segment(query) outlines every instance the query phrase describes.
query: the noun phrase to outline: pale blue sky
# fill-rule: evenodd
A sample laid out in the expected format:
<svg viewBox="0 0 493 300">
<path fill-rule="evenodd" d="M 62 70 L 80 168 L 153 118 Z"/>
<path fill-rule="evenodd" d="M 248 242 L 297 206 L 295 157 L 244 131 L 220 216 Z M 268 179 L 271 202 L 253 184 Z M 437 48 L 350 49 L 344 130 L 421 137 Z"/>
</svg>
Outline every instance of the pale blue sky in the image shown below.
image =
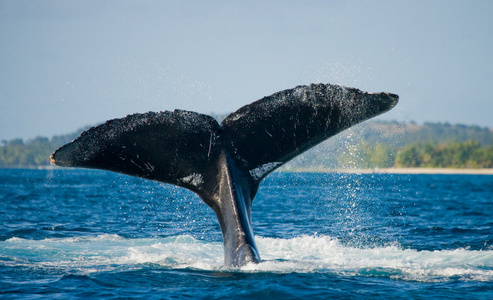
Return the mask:
<svg viewBox="0 0 493 300">
<path fill-rule="evenodd" d="M 493 127 L 493 1 L 180 1 L 0 1 L 0 139 L 25 138 L 70 133 L 79 128 L 137 112 L 169 110 L 177 108 L 207 113 L 226 113 L 277 91 L 312 82 L 326 82 L 350 86 L 373 92 L 392 92 L 400 95 L 400 104 L 392 111 L 382 116 L 385 120 L 458 123 Z"/>
</svg>

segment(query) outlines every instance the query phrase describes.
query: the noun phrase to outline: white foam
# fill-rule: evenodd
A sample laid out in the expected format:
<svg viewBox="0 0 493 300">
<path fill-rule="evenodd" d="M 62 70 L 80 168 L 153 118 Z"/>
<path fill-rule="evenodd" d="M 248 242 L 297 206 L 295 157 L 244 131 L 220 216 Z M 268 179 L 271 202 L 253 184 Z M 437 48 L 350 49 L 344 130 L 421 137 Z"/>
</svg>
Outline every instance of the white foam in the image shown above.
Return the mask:
<svg viewBox="0 0 493 300">
<path fill-rule="evenodd" d="M 350 275 L 375 275 L 379 272 L 398 279 L 417 281 L 426 281 L 445 280 L 451 277 L 457 276 L 466 280 L 474 280 L 489 281 L 493 280 L 493 251 L 474 251 L 463 249 L 435 251 L 419 251 L 411 249 L 403 249 L 397 246 L 390 246 L 364 249 L 344 246 L 337 240 L 326 236 L 303 236 L 287 240 L 283 239 L 257 238 L 257 243 L 259 250 L 266 262 L 256 265 L 245 266 L 243 270 L 254 271 L 259 270 L 263 271 L 304 272 L 332 272 Z"/>
<path fill-rule="evenodd" d="M 290 239 L 255 237 L 263 261 L 258 264 L 250 264 L 241 268 L 242 272 L 319 273 L 330 273 L 348 276 L 384 276 L 395 279 L 427 282 L 453 280 L 493 281 L 493 250 L 475 251 L 464 249 L 433 251 L 420 251 L 393 246 L 370 248 L 360 248 L 344 246 L 339 240 L 326 236 L 302 236 Z M 86 273 L 119 269 L 128 269 L 139 268 L 147 263 L 167 268 L 178 269 L 187 268 L 219 271 L 227 269 L 223 266 L 223 243 L 199 240 L 187 235 L 163 238 L 133 239 L 126 239 L 116 235 L 102 235 L 93 237 L 56 238 L 41 240 L 27 240 L 19 238 L 13 238 L 0 243 L 0 264 L 38 268 L 55 268 Z"/>
</svg>

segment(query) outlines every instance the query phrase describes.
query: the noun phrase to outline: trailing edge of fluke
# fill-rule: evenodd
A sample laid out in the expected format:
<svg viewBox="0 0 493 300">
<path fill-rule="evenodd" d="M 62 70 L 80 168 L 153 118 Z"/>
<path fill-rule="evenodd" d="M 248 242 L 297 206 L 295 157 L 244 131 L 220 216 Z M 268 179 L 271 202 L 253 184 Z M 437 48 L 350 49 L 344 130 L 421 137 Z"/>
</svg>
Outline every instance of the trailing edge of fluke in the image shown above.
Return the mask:
<svg viewBox="0 0 493 300">
<path fill-rule="evenodd" d="M 398 103 L 398 96 L 390 93 L 368 93 L 352 88 L 328 84 L 312 84 L 281 91 L 245 106 L 230 114 L 219 124 L 213 117 L 189 111 L 178 110 L 129 115 L 123 118 L 110 120 L 103 124 L 89 129 L 72 142 L 60 147 L 51 157 L 51 162 L 59 166 L 93 168 L 112 171 L 180 186 L 194 191 L 216 214 L 222 231 L 226 266 L 238 267 L 251 262 L 259 262 L 260 258 L 254 239 L 251 217 L 251 205 L 261 181 L 271 172 L 296 156 L 334 135 L 356 124 L 390 110 Z"/>
</svg>

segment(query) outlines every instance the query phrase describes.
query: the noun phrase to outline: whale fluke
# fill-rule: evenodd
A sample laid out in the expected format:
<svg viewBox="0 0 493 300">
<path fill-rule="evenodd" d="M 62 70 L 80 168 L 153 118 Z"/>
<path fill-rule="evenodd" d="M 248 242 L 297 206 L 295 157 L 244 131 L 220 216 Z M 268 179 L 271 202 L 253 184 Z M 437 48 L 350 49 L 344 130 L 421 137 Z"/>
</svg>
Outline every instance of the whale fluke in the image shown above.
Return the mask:
<svg viewBox="0 0 493 300">
<path fill-rule="evenodd" d="M 180 110 L 128 115 L 124 118 L 111 120 L 85 131 L 74 141 L 59 148 L 51 157 L 51 162 L 59 166 L 94 168 L 112 171 L 180 186 L 191 190 L 198 194 L 204 202 L 214 210 L 222 230 L 226 265 L 241 266 L 247 263 L 261 261 L 254 241 L 251 219 L 251 205 L 261 181 L 271 172 L 298 155 L 330 137 L 352 126 L 389 110 L 398 103 L 398 95 L 388 93 L 366 93 L 357 89 L 328 84 L 312 84 L 278 92 L 245 106 L 225 118 L 220 125 L 213 117 L 193 112 Z"/>
</svg>

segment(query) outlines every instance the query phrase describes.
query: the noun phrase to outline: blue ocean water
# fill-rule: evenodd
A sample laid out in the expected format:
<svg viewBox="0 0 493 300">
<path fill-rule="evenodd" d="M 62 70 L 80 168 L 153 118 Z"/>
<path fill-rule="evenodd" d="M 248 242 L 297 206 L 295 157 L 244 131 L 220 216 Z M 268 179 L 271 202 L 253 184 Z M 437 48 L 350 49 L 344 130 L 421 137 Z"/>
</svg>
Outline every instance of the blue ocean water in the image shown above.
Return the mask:
<svg viewBox="0 0 493 300">
<path fill-rule="evenodd" d="M 213 212 L 193 193 L 177 187 L 103 171 L 76 169 L 54 169 L 50 170 L 0 170 L 0 298 L 34 298 L 179 299 L 183 298 L 204 299 L 328 299 L 374 298 L 383 299 L 493 299 L 493 176 L 469 175 L 422 175 L 273 173 L 262 183 L 252 209 L 253 224 L 258 248 L 263 262 L 236 269 L 223 267 L 223 250 L 219 226 Z"/>
</svg>

